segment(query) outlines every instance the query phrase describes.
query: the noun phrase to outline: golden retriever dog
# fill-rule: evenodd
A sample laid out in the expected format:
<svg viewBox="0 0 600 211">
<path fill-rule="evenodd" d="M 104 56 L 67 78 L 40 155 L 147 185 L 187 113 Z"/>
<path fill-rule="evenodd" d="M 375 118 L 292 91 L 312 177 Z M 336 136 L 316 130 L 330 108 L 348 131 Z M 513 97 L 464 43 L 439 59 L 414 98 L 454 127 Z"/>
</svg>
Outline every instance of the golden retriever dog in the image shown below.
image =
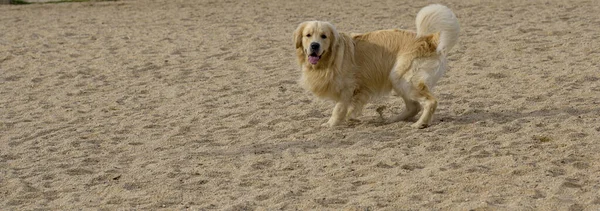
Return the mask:
<svg viewBox="0 0 600 211">
<path fill-rule="evenodd" d="M 459 23 L 453 12 L 445 6 L 434 4 L 422 8 L 418 13 L 416 19 L 416 32 L 404 30 L 383 30 L 351 35 L 338 32 L 331 23 L 320 21 L 309 21 L 301 23 L 294 32 L 294 39 L 298 61 L 302 68 L 301 85 L 318 97 L 335 101 L 335 105 L 331 118 L 323 126 L 331 127 L 341 124 L 348 118 L 354 119 L 359 117 L 365 104 L 375 97 L 387 94 L 392 90 L 402 97 L 406 105 L 406 110 L 388 121 L 393 122 L 411 119 L 421 111 L 423 115 L 410 127 L 419 128 L 425 128 L 431 124 L 432 116 L 437 106 L 437 100 L 432 93 L 433 87 L 442 76 L 447 68 L 447 62 L 446 55 L 457 42 L 459 31 Z"/>
</svg>

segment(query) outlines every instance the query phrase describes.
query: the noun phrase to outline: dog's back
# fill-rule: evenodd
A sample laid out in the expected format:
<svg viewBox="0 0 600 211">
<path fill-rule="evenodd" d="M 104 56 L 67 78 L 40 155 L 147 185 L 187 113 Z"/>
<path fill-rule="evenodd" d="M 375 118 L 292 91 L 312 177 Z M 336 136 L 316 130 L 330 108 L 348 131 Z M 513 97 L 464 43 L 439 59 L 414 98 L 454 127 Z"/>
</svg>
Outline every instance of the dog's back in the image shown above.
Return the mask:
<svg viewBox="0 0 600 211">
<path fill-rule="evenodd" d="M 439 33 L 419 38 L 416 38 L 416 33 L 412 31 L 398 30 L 381 30 L 367 33 L 354 35 L 353 39 L 355 43 L 355 59 L 357 71 L 357 77 L 361 88 L 366 89 L 373 94 L 379 95 L 388 93 L 392 88 L 389 78 L 390 72 L 394 67 L 400 57 L 405 57 L 405 60 L 409 62 L 416 58 L 422 57 L 435 56 L 439 38 Z M 406 71 L 410 66 L 410 64 L 406 64 Z"/>
</svg>

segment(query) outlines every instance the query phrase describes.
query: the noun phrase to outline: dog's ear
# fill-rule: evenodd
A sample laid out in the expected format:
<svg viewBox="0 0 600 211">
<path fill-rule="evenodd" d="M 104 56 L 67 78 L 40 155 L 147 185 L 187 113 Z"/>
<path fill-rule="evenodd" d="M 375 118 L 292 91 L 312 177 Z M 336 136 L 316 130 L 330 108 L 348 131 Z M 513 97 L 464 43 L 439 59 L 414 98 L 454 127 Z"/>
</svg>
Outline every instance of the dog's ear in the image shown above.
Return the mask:
<svg viewBox="0 0 600 211">
<path fill-rule="evenodd" d="M 338 49 L 341 43 L 340 44 L 341 38 L 339 33 L 336 29 L 334 25 L 328 22 L 326 22 L 323 24 L 329 28 L 328 40 L 329 39 L 330 39 L 330 43 L 328 51 L 330 52 L 331 60 L 332 61 L 336 59 L 335 57 L 338 55 Z"/>
<path fill-rule="evenodd" d="M 331 43 L 330 48 L 332 48 L 332 50 L 338 47 L 339 45 L 340 34 L 339 34 L 334 25 L 328 22 L 326 22 L 327 26 L 329 27 L 331 35 L 330 33 L 329 37 L 331 38 Z"/>
<path fill-rule="evenodd" d="M 304 27 L 309 23 L 307 22 L 302 22 L 297 28 L 294 33 L 294 37 L 295 47 L 296 49 L 301 48 L 302 48 L 302 33 L 304 29 Z"/>
</svg>

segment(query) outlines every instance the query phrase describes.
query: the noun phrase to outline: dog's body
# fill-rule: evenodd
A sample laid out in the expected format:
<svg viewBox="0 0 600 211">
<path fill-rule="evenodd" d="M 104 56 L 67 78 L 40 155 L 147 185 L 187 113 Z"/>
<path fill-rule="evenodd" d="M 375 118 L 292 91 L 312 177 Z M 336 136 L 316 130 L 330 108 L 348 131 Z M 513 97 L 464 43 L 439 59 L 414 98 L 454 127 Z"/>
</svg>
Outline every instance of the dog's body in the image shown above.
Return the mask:
<svg viewBox="0 0 600 211">
<path fill-rule="evenodd" d="M 421 9 L 417 16 L 417 32 L 400 30 L 381 30 L 363 34 L 349 35 L 337 32 L 334 26 L 326 22 L 315 21 L 305 22 L 298 27 L 294 34 L 298 58 L 303 70 L 302 74 L 301 83 L 304 87 L 319 97 L 334 100 L 336 104 L 331 117 L 323 126 L 334 126 L 339 124 L 347 118 L 357 118 L 361 115 L 362 109 L 367 102 L 374 97 L 384 95 L 394 90 L 404 99 L 407 109 L 390 121 L 406 120 L 413 117 L 422 109 L 423 113 L 419 119 L 412 127 L 419 128 L 427 127 L 431 122 L 432 116 L 437 106 L 437 99 L 432 95 L 431 90 L 440 77 L 444 74 L 446 67 L 446 54 L 458 40 L 459 25 L 457 19 L 450 9 L 441 5 L 431 5 Z"/>
</svg>

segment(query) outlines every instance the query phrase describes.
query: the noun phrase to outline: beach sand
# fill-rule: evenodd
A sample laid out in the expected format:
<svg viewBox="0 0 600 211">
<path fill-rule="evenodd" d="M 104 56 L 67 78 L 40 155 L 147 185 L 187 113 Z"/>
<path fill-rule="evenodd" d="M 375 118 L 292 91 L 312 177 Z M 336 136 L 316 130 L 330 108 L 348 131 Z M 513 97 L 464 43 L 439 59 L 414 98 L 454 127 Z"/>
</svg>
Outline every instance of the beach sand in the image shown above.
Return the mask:
<svg viewBox="0 0 600 211">
<path fill-rule="evenodd" d="M 2 210 L 72 210 L 76 209 L 203 210 L 596 210 L 600 209 L 600 21 L 600 4 L 594 1 L 561 1 L 557 0 L 507 1 L 450 0 L 434 1 L 284 1 L 241 1 L 126 0 L 122 1 L 19 5 L 0 5 L 0 206 Z M 453 10 L 461 22 L 460 42 L 450 53 L 450 69 L 434 90 L 440 102 L 431 127 L 420 130 L 409 127 L 410 122 L 383 124 L 376 108 L 384 105 L 383 119 L 403 110 L 403 101 L 393 94 L 366 107 L 362 121 L 331 129 L 319 126 L 329 118 L 333 103 L 315 98 L 299 86 L 300 68 L 295 59 L 292 33 L 300 22 L 315 19 L 333 22 L 341 32 L 362 32 L 392 28 L 413 29 L 416 13 L 429 3 L 442 3 Z"/>
</svg>

